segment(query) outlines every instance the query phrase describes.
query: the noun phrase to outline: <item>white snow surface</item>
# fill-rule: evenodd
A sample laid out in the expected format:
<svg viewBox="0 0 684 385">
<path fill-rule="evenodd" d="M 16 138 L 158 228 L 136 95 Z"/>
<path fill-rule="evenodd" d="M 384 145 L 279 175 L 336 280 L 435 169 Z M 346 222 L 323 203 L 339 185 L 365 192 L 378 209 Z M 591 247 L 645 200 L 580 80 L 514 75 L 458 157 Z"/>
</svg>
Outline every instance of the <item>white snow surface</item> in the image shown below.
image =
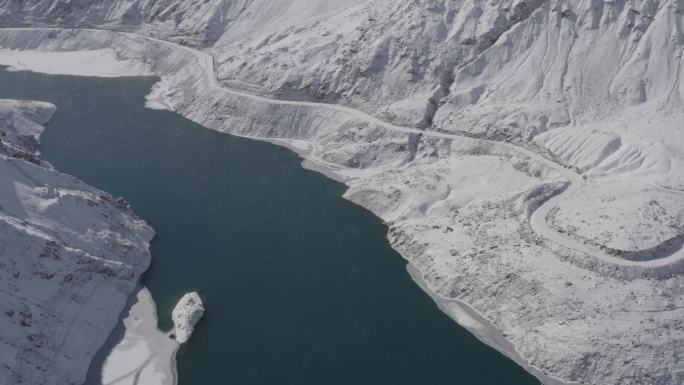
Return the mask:
<svg viewBox="0 0 684 385">
<path fill-rule="evenodd" d="M 7 65 L 9 71 L 31 70 L 38 72 L 50 74 L 77 75 L 83 76 L 116 77 L 138 75 L 149 75 L 153 73 L 146 63 L 133 60 L 118 60 L 113 49 L 104 49 L 68 52 L 53 52 L 48 55 L 40 52 L 24 51 L 0 49 L 0 65 Z"/>
<path fill-rule="evenodd" d="M 172 312 L 172 318 L 174 325 L 174 331 L 175 339 L 180 343 L 184 343 L 188 341 L 194 330 L 196 323 L 200 320 L 204 313 L 204 309 L 202 301 L 197 292 L 191 292 L 185 294 L 179 301 L 174 308 Z"/>
<path fill-rule="evenodd" d="M 147 62 L 162 81 L 147 99 L 151 107 L 171 109 L 216 131 L 290 144 L 310 163 L 333 174 L 350 186 L 345 197 L 369 209 L 390 225 L 389 242 L 412 264 L 412 272 L 446 312 L 478 334 L 482 326 L 471 316 L 476 313 L 510 345 L 483 337 L 548 383 L 579 382 L 597 385 L 684 384 L 684 257 L 682 248 L 684 193 L 684 85 L 680 77 L 684 47 L 684 3 L 680 0 L 619 1 L 469 0 L 370 1 L 248 0 L 234 2 L 210 1 L 198 7 L 190 0 L 141 1 L 116 0 L 95 8 L 89 0 L 29 0 L 19 7 L 6 6 L 1 2 L 3 26 L 86 24 L 128 33 L 79 29 L 1 29 L 0 47 L 47 52 L 116 49 L 118 59 Z M 463 313 L 466 303 L 473 313 Z"/>
<path fill-rule="evenodd" d="M 157 328 L 156 306 L 150 292 L 145 288 L 141 288 L 136 295 L 135 301 L 123 322 L 125 329 L 124 336 L 112 350 L 104 363 L 102 374 L 102 384 L 131 385 L 175 385 L 177 381 L 175 366 L 175 355 L 179 344 Z"/>
</svg>

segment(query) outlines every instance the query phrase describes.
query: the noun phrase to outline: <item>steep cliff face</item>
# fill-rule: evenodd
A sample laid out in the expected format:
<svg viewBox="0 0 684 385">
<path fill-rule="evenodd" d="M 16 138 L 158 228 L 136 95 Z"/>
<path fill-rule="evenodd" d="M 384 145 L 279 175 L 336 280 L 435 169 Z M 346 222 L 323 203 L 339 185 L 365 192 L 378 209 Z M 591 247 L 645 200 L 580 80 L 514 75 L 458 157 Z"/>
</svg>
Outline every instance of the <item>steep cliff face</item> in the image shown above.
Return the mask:
<svg viewBox="0 0 684 385">
<path fill-rule="evenodd" d="M 79 384 L 84 381 L 91 360 L 117 322 L 130 294 L 137 285 L 140 275 L 149 265 L 148 243 L 153 235 L 152 229 L 134 215 L 126 205 L 70 176 L 59 173 L 40 160 L 35 153 L 39 136 L 55 109 L 54 105 L 38 102 L 0 100 L 0 295 L 0 384 Z"/>
</svg>

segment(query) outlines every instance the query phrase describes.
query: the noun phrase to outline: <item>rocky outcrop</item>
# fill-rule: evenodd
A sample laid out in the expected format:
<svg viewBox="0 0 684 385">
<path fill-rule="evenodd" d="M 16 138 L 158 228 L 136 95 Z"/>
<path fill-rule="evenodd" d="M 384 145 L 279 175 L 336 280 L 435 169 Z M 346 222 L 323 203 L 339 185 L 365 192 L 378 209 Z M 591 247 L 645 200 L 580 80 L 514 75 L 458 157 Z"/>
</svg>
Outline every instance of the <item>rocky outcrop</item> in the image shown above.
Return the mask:
<svg viewBox="0 0 684 385">
<path fill-rule="evenodd" d="M 194 330 L 194 327 L 204 314 L 204 309 L 202 301 L 197 292 L 191 292 L 185 294 L 179 301 L 174 308 L 172 312 L 172 318 L 174 325 L 173 334 L 176 341 L 180 343 L 184 343 L 188 341 Z"/>
</svg>

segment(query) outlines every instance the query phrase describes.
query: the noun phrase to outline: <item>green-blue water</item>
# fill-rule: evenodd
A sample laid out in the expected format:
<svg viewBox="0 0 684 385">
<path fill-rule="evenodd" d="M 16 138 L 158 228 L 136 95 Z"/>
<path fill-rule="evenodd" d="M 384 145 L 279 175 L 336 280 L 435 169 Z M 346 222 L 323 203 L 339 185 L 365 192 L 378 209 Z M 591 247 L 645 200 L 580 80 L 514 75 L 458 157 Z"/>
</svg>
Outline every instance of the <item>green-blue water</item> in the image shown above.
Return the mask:
<svg viewBox="0 0 684 385">
<path fill-rule="evenodd" d="M 265 143 L 219 134 L 203 128 L 171 112 L 144 109 L 144 97 L 156 79 L 148 78 L 106 79 L 44 75 L 0 70 L 0 97 L 43 100 L 56 104 L 59 109 L 42 138 L 42 156 L 57 168 L 124 199 L 159 233 L 152 245 L 153 264 L 144 281 L 157 301 L 162 329 L 170 328 L 170 310 L 182 293 L 198 289 L 208 310 L 189 343 L 177 355 L 180 385 L 236 384 L 241 385 L 412 385 L 453 384 L 514 385 L 539 383 L 519 366 L 482 343 L 443 314 L 408 276 L 403 259 L 387 245 L 385 225 L 370 213 L 341 198 L 345 186 L 300 167 L 300 159 L 290 151 Z"/>
</svg>

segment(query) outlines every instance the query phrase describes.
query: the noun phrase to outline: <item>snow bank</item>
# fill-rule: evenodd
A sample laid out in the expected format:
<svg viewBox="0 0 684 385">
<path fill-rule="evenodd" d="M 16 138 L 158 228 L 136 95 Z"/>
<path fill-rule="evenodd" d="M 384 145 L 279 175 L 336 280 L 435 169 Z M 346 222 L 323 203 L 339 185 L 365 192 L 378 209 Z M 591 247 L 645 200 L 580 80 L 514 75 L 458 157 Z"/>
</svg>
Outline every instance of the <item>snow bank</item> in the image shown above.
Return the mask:
<svg viewBox="0 0 684 385">
<path fill-rule="evenodd" d="M 165 333 L 161 332 L 157 327 L 156 307 L 150 292 L 145 288 L 141 288 L 135 297 L 136 301 L 129 310 L 128 315 L 123 321 L 125 332 L 124 336 L 112 350 L 104 364 L 102 374 L 102 384 L 133 385 L 137 384 L 154 385 L 175 385 L 176 381 L 175 360 L 175 354 L 179 345 Z"/>
<path fill-rule="evenodd" d="M 14 71 L 27 70 L 50 74 L 107 77 L 136 76 L 152 75 L 153 73 L 149 65 L 141 60 L 121 60 L 112 49 L 103 49 L 79 51 L 57 52 L 33 51 L 24 51 L 5 49 L 0 49 L 0 65 L 10 66 L 7 70 Z"/>
</svg>

